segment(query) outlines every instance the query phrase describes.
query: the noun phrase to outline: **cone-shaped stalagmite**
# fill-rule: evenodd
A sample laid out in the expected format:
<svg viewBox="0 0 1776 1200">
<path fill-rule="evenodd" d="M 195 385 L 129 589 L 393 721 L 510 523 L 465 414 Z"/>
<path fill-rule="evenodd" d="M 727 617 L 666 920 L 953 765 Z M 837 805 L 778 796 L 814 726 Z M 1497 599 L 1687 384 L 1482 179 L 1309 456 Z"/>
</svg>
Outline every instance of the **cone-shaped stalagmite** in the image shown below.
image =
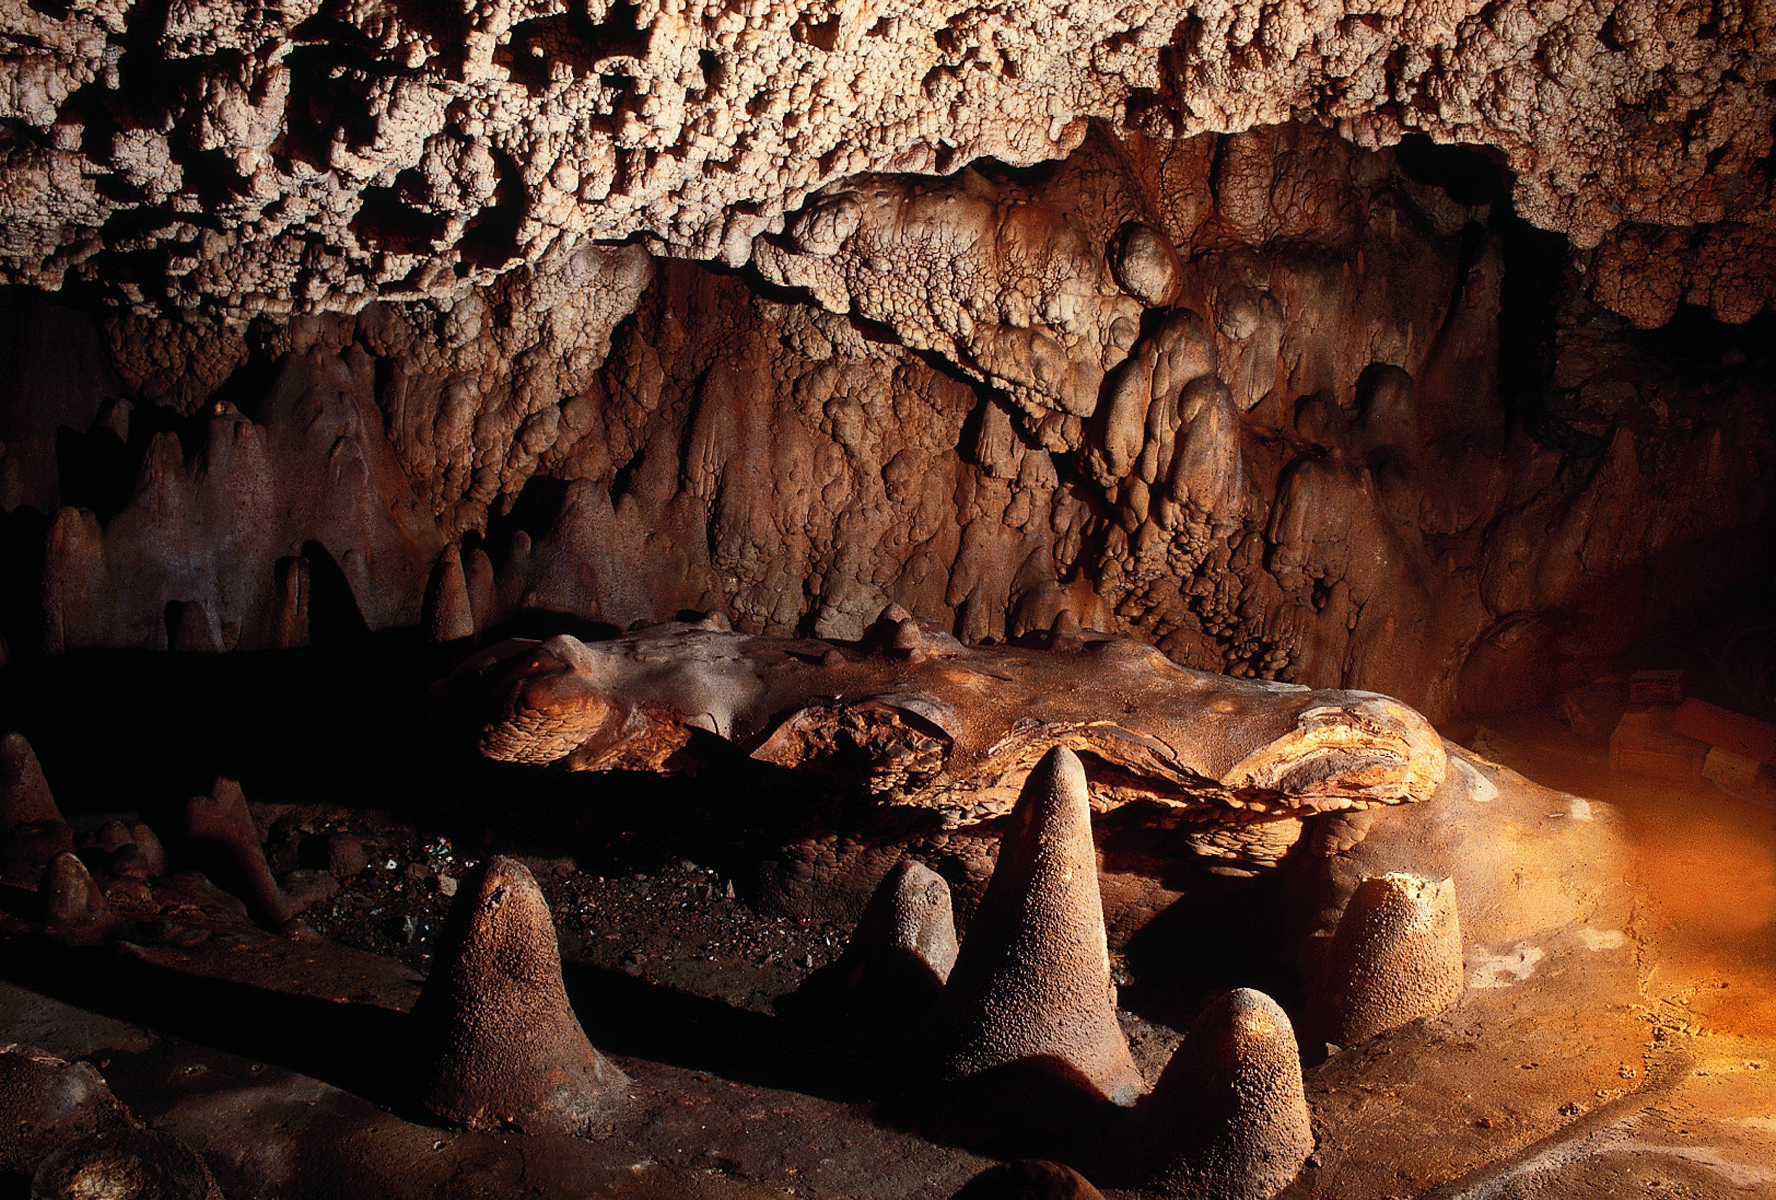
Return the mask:
<svg viewBox="0 0 1776 1200">
<path fill-rule="evenodd" d="M 64 822 L 39 764 L 29 742 L 18 732 L 7 732 L 0 740 L 0 833 L 29 822 Z"/>
<path fill-rule="evenodd" d="M 1286 1014 L 1270 997 L 1252 989 L 1240 989 L 1221 995 L 1199 1016 L 1163 1073 L 1124 1131 L 1130 1158 L 1144 1163 L 1148 1193 L 1185 1200 L 1269 1200 L 1295 1178 L 1314 1145 L 1294 1030 Z"/>
<path fill-rule="evenodd" d="M 1103 1200 L 1102 1194 L 1078 1172 L 1062 1164 L 1041 1160 L 1019 1160 L 992 1167 L 978 1175 L 953 1196 L 950 1200 Z"/>
<path fill-rule="evenodd" d="M 841 961 L 847 989 L 853 991 L 886 985 L 893 988 L 901 979 L 922 984 L 934 995 L 943 986 L 953 968 L 958 950 L 949 884 L 938 874 L 915 859 L 903 858 L 892 868 L 872 895 Z"/>
<path fill-rule="evenodd" d="M 1341 1046 L 1354 1045 L 1418 1018 L 1436 1014 L 1455 1002 L 1463 990 L 1463 949 L 1452 879 L 1434 881 L 1407 874 L 1389 874 L 1366 879 L 1356 888 L 1338 924 L 1313 985 L 1307 1020 L 1315 1038 Z"/>
<path fill-rule="evenodd" d="M 446 1122 L 477 1129 L 513 1128 L 526 1133 L 562 1132 L 583 1134 L 625 1099 L 627 1078 L 592 1047 L 570 1007 L 562 979 L 558 945 L 546 901 L 528 869 L 511 859 L 491 858 L 478 880 L 458 892 L 434 967 L 413 1013 L 418 1026 L 424 1107 Z"/>
<path fill-rule="evenodd" d="M 443 644 L 473 637 L 477 628 L 459 545 L 452 543 L 441 553 L 434 567 L 424 598 L 421 622 L 432 642 Z"/>
<path fill-rule="evenodd" d="M 927 1031 L 943 1078 L 958 1081 L 1016 1063 L 1036 1063 L 1112 1102 L 1129 1105 L 1144 1088 L 1116 1018 L 1085 774 L 1075 753 L 1057 745 L 1031 772 L 1009 821 L 992 878 Z"/>
<path fill-rule="evenodd" d="M 336 882 L 324 872 L 309 870 L 288 872 L 282 884 L 273 877 L 262 850 L 255 825 L 239 782 L 218 776 L 209 795 L 194 797 L 186 805 L 186 848 L 198 866 L 217 885 L 243 900 L 255 922 L 270 927 L 281 925 L 310 904 L 335 890 Z"/>
<path fill-rule="evenodd" d="M 106 916 L 108 910 L 103 894 L 80 858 L 71 851 L 56 856 L 47 867 L 39 892 L 43 895 L 47 919 L 53 925 L 77 925 Z"/>
</svg>

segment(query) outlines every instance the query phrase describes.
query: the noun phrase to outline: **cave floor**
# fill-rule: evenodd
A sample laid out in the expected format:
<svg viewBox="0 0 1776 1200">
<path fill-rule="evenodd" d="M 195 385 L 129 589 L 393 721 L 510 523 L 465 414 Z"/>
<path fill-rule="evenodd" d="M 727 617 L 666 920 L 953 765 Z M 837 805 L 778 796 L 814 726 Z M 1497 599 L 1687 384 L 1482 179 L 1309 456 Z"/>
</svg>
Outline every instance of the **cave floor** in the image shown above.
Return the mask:
<svg viewBox="0 0 1776 1200">
<path fill-rule="evenodd" d="M 917 1102 L 878 1106 L 807 1028 L 779 1014 L 778 1002 L 842 952 L 847 923 L 762 914 L 748 902 L 735 829 L 701 829 L 696 857 L 666 851 L 682 814 L 588 853 L 584 833 L 506 818 L 535 807 L 511 782 L 537 779 L 545 807 L 588 782 L 506 774 L 505 814 L 485 798 L 446 819 L 417 818 L 412 807 L 331 802 L 318 788 L 260 786 L 256 812 L 285 868 L 326 849 L 363 851 L 364 865 L 291 936 L 231 930 L 73 948 L 12 931 L 0 959 L 0 1037 L 92 1062 L 137 1117 L 198 1147 L 229 1196 L 947 1197 L 995 1158 L 1028 1155 L 1092 1163 L 1094 1127 L 1039 1131 L 956 1115 L 928 1120 Z M 1517 976 L 1508 960 L 1470 965 L 1470 990 L 1454 1008 L 1325 1059 L 1305 1071 L 1318 1148 L 1286 1198 L 1658 1196 L 1776 1198 L 1776 810 L 1709 789 L 1609 775 L 1605 749 L 1580 741 L 1541 714 L 1490 721 L 1469 740 L 1501 787 L 1527 788 L 1518 773 L 1551 789 L 1616 805 L 1641 853 L 1641 887 L 1619 952 L 1556 956 L 1559 968 Z M 589 1034 L 633 1079 L 632 1103 L 601 1140 L 446 1132 L 418 1117 L 389 1058 L 456 877 L 489 849 L 523 854 L 554 905 L 572 999 Z M 1170 1055 L 1193 997 L 1143 981 L 1144 962 L 1132 953 L 1117 964 L 1136 1061 L 1151 1081 Z M 74 823 L 90 827 L 109 815 L 90 806 Z"/>
</svg>

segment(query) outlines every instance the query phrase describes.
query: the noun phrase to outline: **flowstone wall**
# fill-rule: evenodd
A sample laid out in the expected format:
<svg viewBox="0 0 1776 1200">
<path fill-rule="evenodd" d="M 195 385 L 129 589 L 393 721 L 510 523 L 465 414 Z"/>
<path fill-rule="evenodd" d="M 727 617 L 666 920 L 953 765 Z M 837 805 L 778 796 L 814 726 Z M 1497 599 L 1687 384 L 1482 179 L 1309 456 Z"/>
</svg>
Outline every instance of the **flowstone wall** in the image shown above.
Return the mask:
<svg viewBox="0 0 1776 1200">
<path fill-rule="evenodd" d="M 8 639 L 56 652 L 92 645 L 250 649 L 429 619 L 426 598 L 460 576 L 478 630 L 536 610 L 616 626 L 718 608 L 744 630 L 854 638 L 889 602 L 940 620 L 967 640 L 1004 639 L 1066 619 L 1143 637 L 1192 667 L 1394 693 L 1436 716 L 1519 704 L 1606 669 L 1610 655 L 1665 612 L 1762 567 L 1769 385 L 1756 331 L 1689 316 L 1694 336 L 1639 332 L 1584 293 L 1597 260 L 1520 221 L 1490 160 L 1417 142 L 1378 152 L 1300 125 L 1176 141 L 1098 129 L 1061 163 L 1025 170 L 985 161 L 945 177 L 868 175 L 826 191 L 757 243 L 746 271 L 653 258 L 637 247 L 582 246 L 445 301 L 376 302 L 357 312 L 252 321 L 114 314 L 104 324 L 14 292 L 14 329 L 46 350 L 13 382 L 15 418 L 38 423 L 2 460 L 15 543 L 42 533 L 41 582 L 14 583 Z"/>
<path fill-rule="evenodd" d="M 1393 692 L 1436 716 L 1521 703 L 1606 669 L 1620 647 L 1700 594 L 1766 573 L 1776 54 L 1768 5 L 1290 5 L 658 7 L 503 3 L 434 11 L 393 4 L 196 5 L 174 2 L 0 8 L 0 280 L 16 370 L 0 383 L 0 504 L 5 510 L 0 632 L 11 655 L 116 645 L 233 651 L 438 621 L 439 596 L 465 594 L 479 631 L 534 609 L 621 628 L 691 608 L 723 610 L 741 629 L 851 637 L 891 602 L 979 641 L 1071 620 L 1148 639 L 1192 667 Z"/>
</svg>

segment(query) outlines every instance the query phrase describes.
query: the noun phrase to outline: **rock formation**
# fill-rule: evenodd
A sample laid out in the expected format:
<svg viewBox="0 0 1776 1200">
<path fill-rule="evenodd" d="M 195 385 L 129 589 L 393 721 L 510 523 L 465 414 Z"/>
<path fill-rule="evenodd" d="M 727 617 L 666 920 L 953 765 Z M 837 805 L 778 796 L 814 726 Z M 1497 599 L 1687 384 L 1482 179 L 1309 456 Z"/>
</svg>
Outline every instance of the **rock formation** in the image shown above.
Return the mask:
<svg viewBox="0 0 1776 1200">
<path fill-rule="evenodd" d="M 513 860 L 496 857 L 459 892 L 434 968 L 414 1010 L 416 1059 L 423 1107 L 445 1122 L 474 1129 L 586 1134 L 623 1103 L 627 1078 L 591 1046 L 571 1008 L 562 981 L 560 955 L 546 900 L 528 870 Z"/>
<path fill-rule="evenodd" d="M 94 1196 L 127 1196 L 154 1197 L 158 1200 L 222 1200 L 222 1193 L 202 1159 L 193 1150 L 175 1137 L 151 1130 L 124 1126 L 90 1134 L 63 1147 L 39 1165 L 31 1182 L 31 1195 L 46 1200 L 82 1200 Z"/>
<path fill-rule="evenodd" d="M 1308 814 L 1419 800 L 1441 783 L 1446 761 L 1440 738 L 1422 716 L 1386 697 L 1213 676 L 1180 668 L 1151 648 L 1119 638 L 1050 635 L 1048 647 L 965 647 L 952 637 L 891 613 L 875 625 L 870 642 L 848 649 L 819 641 L 758 638 L 697 625 L 670 624 L 611 641 L 585 643 L 564 634 L 544 642 L 506 641 L 470 659 L 437 689 L 441 707 L 487 759 L 593 770 L 681 771 L 696 761 L 689 744 L 693 728 L 727 739 L 761 762 L 818 776 L 836 774 L 845 786 L 882 802 L 938 810 L 951 825 L 1009 811 L 1037 759 L 1057 743 L 1091 756 L 1098 779 L 1089 806 L 1103 811 L 1139 799 L 1198 826 L 1191 843 L 1201 854 L 1250 865 L 1274 864 L 1296 842 Z"/>
<path fill-rule="evenodd" d="M 921 1052 L 933 1055 L 938 1075 L 950 1081 L 971 1079 L 1010 1066 L 1033 1065 L 1114 1104 L 1129 1105 L 1146 1089 L 1116 1019 L 1085 775 L 1077 756 L 1064 747 L 1054 747 L 1031 772 L 1005 834 L 993 877 L 971 924 L 937 1009 L 918 1033 Z"/>
<path fill-rule="evenodd" d="M 949 885 L 938 873 L 909 857 L 896 864 L 885 877 L 866 908 L 838 965 L 847 992 L 884 992 L 897 997 L 924 992 L 927 1000 L 935 997 L 948 978 L 958 953 Z"/>
<path fill-rule="evenodd" d="M 1138 1168 L 1148 1194 L 1183 1200 L 1269 1200 L 1293 1180 L 1315 1147 L 1295 1036 L 1287 1015 L 1270 997 L 1250 989 L 1239 989 L 1217 997 L 1198 1018 L 1142 1106 L 1131 1117 L 1118 1146 Z"/>
<path fill-rule="evenodd" d="M 1770 252 L 1767 164 L 1771 27 L 1762 7 L 1507 6 L 1479 11 L 1449 4 L 1368 11 L 1293 3 L 1261 12 L 1165 3 L 1049 9 L 919 5 L 682 11 L 660 4 L 572 6 L 546 0 L 522 8 L 486 4 L 444 17 L 377 3 L 342 8 L 175 4 L 163 14 L 93 3 L 67 9 L 8 7 L 4 171 L 6 278 L 47 288 L 91 279 L 138 308 L 212 308 L 248 319 L 264 311 L 356 310 L 371 300 L 451 299 L 543 259 L 638 234 L 661 251 L 744 264 L 760 240 L 783 236 L 815 248 L 836 246 L 854 229 L 862 203 L 797 215 L 808 197 L 865 173 L 944 174 L 981 157 L 1023 166 L 1067 154 L 1097 122 L 1165 140 L 1301 120 L 1335 128 L 1360 146 L 1392 145 L 1407 133 L 1491 146 L 1516 177 L 1515 203 L 1533 220 L 1590 248 L 1615 231 L 1617 271 L 1645 279 L 1604 291 L 1655 315 L 1664 296 L 1721 296 L 1724 313 L 1755 312 L 1769 294 L 1753 263 Z M 1706 230 L 1674 269 L 1646 264 L 1660 226 Z M 1242 209 L 1256 221 L 1305 197 L 1241 188 Z"/>
<path fill-rule="evenodd" d="M 1067 1165 L 1041 1160 L 1019 1160 L 990 1168 L 978 1175 L 953 1196 L 950 1200 L 1102 1200 L 1101 1193 L 1087 1180 Z"/>
<path fill-rule="evenodd" d="M 1312 986 L 1308 1022 L 1312 1036 L 1339 1046 L 1351 1046 L 1418 1018 L 1437 1014 L 1460 998 L 1464 982 L 1464 955 L 1453 880 L 1436 881 L 1392 872 L 1366 880 L 1356 888 L 1334 932 Z"/>
<path fill-rule="evenodd" d="M 260 837 L 238 781 L 218 776 L 209 794 L 189 799 L 185 814 L 184 844 L 190 859 L 220 887 L 243 900 L 254 920 L 271 929 L 280 926 L 309 905 L 331 893 L 336 885 L 332 877 L 319 870 L 296 870 L 275 879 L 263 852 Z"/>
</svg>

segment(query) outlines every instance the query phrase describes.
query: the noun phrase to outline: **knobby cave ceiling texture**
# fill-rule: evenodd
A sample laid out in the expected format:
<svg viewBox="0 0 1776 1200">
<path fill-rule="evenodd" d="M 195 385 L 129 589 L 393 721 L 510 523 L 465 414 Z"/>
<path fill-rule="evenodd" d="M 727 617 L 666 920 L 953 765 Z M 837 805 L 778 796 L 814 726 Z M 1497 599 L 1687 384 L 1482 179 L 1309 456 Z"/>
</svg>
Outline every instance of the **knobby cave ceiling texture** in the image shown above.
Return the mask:
<svg viewBox="0 0 1776 1200">
<path fill-rule="evenodd" d="M 0 388 L 0 633 L 12 658 L 93 646 L 247 650 L 423 621 L 460 585 L 478 630 L 538 610 L 621 628 L 688 609 L 722 611 L 742 631 L 855 639 L 890 602 L 979 642 L 1067 622 L 1143 638 L 1189 667 L 1397 695 L 1435 719 L 1533 702 L 1604 670 L 1623 647 L 1707 591 L 1768 573 L 1776 274 L 1776 3 L 1379 1 L 1371 4 L 676 3 L 76 2 L 4 0 L 0 39 L 0 310 L 14 354 Z"/>
</svg>

